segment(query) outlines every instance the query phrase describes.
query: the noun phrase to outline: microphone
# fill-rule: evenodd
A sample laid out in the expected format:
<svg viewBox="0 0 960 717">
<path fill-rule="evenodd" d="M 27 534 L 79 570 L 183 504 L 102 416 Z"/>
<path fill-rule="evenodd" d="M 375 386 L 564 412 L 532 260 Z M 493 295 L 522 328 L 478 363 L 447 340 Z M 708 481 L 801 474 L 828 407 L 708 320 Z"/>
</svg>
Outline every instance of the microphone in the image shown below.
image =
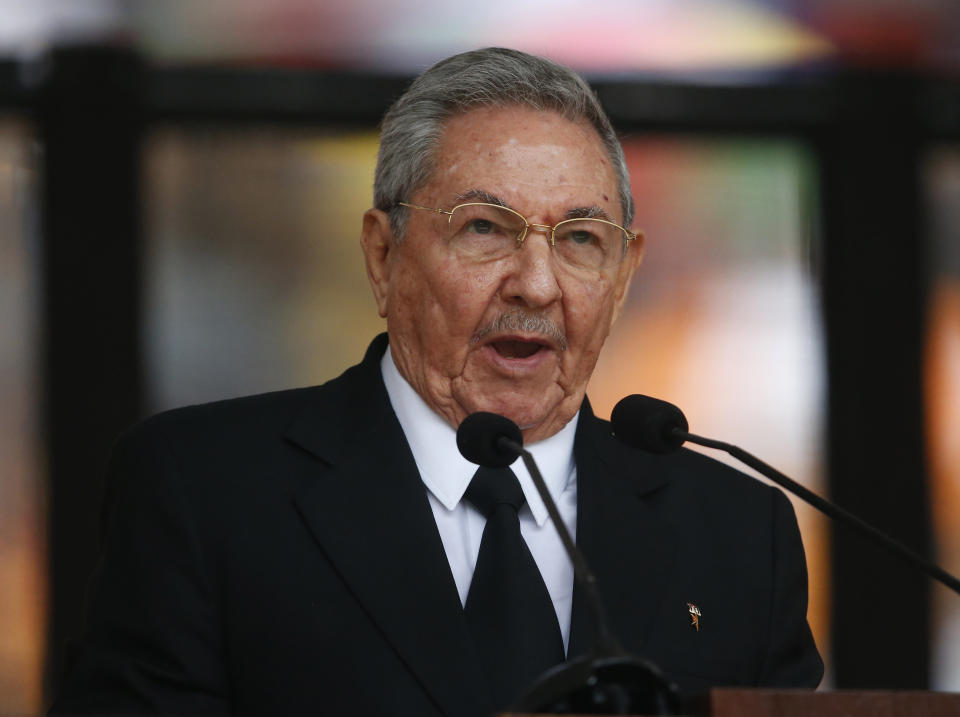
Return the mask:
<svg viewBox="0 0 960 717">
<path fill-rule="evenodd" d="M 522 433 L 516 423 L 498 414 L 486 412 L 476 412 L 466 417 L 458 429 L 456 438 L 459 451 L 470 462 L 491 468 L 503 468 L 511 465 L 523 450 L 523 442 Z"/>
<path fill-rule="evenodd" d="M 670 453 L 681 447 L 685 439 L 683 435 L 688 431 L 688 423 L 682 411 L 676 406 L 665 401 L 643 395 L 635 394 L 622 400 L 615 406 L 611 415 L 611 421 L 616 436 L 622 441 L 635 448 L 658 454 Z"/>
<path fill-rule="evenodd" d="M 633 448 L 659 454 L 669 453 L 678 449 L 687 441 L 710 448 L 721 450 L 747 465 L 838 522 L 853 528 L 872 541 L 888 550 L 919 570 L 960 594 L 960 580 L 933 563 L 923 558 L 870 524 L 842 508 L 824 499 L 746 451 L 734 445 L 689 433 L 687 421 L 679 408 L 665 401 L 638 394 L 623 398 L 616 406 L 611 415 L 611 423 L 615 437 Z"/>
<path fill-rule="evenodd" d="M 457 444 L 461 454 L 471 462 L 491 468 L 504 468 L 513 463 L 518 456 L 522 458 L 574 568 L 575 578 L 584 589 L 593 614 L 596 633 L 596 644 L 592 653 L 550 668 L 512 707 L 512 711 L 526 713 L 583 714 L 675 714 L 679 705 L 678 690 L 652 662 L 626 653 L 609 628 L 596 580 L 586 560 L 574 542 L 530 452 L 523 447 L 522 433 L 515 422 L 498 414 L 479 412 L 466 416 L 457 429 Z"/>
</svg>

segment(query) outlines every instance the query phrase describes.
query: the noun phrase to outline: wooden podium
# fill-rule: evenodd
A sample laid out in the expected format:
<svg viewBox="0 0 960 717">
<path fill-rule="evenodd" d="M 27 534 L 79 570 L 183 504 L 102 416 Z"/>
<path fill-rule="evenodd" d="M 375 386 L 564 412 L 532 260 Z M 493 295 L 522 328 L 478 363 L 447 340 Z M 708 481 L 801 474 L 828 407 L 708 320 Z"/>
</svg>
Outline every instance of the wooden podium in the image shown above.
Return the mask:
<svg viewBox="0 0 960 717">
<path fill-rule="evenodd" d="M 741 689 L 712 689 L 695 709 L 686 713 L 691 717 L 960 717 L 960 693 L 952 693 L 917 691 L 837 691 L 815 692 L 807 690 Z M 508 713 L 500 717 L 528 717 L 513 713 Z"/>
<path fill-rule="evenodd" d="M 715 717 L 949 717 L 960 717 L 960 694 L 922 691 L 837 691 L 815 692 L 801 690 L 731 689 L 713 689 L 709 694 L 706 716 Z"/>
</svg>

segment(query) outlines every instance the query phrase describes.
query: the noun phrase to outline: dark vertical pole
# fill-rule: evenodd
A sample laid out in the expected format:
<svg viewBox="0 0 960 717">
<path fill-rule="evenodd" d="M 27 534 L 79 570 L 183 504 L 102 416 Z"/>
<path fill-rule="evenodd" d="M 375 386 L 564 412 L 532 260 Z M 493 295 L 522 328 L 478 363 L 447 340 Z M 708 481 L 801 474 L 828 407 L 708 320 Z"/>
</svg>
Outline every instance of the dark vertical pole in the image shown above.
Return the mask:
<svg viewBox="0 0 960 717">
<path fill-rule="evenodd" d="M 829 385 L 828 413 L 830 486 L 833 499 L 856 514 L 880 526 L 921 554 L 930 555 L 931 543 L 924 463 L 921 359 L 925 282 L 923 277 L 925 234 L 922 218 L 919 167 L 920 142 L 915 113 L 916 84 L 911 76 L 856 74 L 841 79 L 837 122 L 825 133 L 820 144 L 825 229 L 823 275 Z M 840 527 L 833 527 L 833 661 L 837 687 L 874 688 L 924 688 L 928 686 L 930 609 L 928 579 Z"/>
<path fill-rule="evenodd" d="M 42 201 L 44 321 L 44 425 L 48 479 L 49 601 L 47 687 L 54 690 L 60 674 L 65 640 L 79 633 L 85 587 L 97 557 L 102 470 L 111 444 L 117 433 L 141 414 L 142 378 L 139 324 L 141 282 L 140 269 L 140 63 L 131 51 L 110 47 L 78 47 L 53 51 L 40 92 L 38 123 L 44 153 Z"/>
</svg>

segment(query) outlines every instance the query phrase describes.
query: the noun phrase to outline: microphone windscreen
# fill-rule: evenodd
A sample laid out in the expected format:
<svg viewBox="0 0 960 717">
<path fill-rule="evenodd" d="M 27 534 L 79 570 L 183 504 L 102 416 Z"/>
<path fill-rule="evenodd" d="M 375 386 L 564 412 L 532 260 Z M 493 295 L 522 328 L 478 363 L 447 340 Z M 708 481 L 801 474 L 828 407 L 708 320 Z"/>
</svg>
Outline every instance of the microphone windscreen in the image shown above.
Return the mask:
<svg viewBox="0 0 960 717">
<path fill-rule="evenodd" d="M 457 431 L 457 445 L 462 455 L 475 464 L 492 468 L 499 468 L 510 466 L 520 453 L 503 445 L 501 438 L 506 438 L 521 447 L 523 442 L 522 434 L 516 423 L 500 415 L 487 412 L 477 412 L 467 416 L 461 423 Z"/>
<path fill-rule="evenodd" d="M 635 393 L 624 398 L 615 406 L 611 415 L 611 421 L 614 433 L 618 439 L 635 448 L 654 453 L 663 454 L 675 451 L 684 443 L 684 438 L 673 433 L 677 429 L 688 432 L 688 424 L 681 410 L 676 406 L 665 401 Z"/>
</svg>

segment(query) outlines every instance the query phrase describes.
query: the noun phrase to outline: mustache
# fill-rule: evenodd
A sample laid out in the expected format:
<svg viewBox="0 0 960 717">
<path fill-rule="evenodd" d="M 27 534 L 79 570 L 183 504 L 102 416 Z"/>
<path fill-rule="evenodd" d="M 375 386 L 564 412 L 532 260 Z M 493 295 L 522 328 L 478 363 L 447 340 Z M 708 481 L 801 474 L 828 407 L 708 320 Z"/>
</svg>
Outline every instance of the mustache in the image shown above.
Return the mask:
<svg viewBox="0 0 960 717">
<path fill-rule="evenodd" d="M 491 323 L 477 330 L 471 338 L 471 344 L 475 344 L 491 334 L 515 331 L 549 337 L 563 352 L 567 349 L 567 339 L 555 322 L 545 316 L 529 313 L 522 310 L 499 314 Z"/>
</svg>

